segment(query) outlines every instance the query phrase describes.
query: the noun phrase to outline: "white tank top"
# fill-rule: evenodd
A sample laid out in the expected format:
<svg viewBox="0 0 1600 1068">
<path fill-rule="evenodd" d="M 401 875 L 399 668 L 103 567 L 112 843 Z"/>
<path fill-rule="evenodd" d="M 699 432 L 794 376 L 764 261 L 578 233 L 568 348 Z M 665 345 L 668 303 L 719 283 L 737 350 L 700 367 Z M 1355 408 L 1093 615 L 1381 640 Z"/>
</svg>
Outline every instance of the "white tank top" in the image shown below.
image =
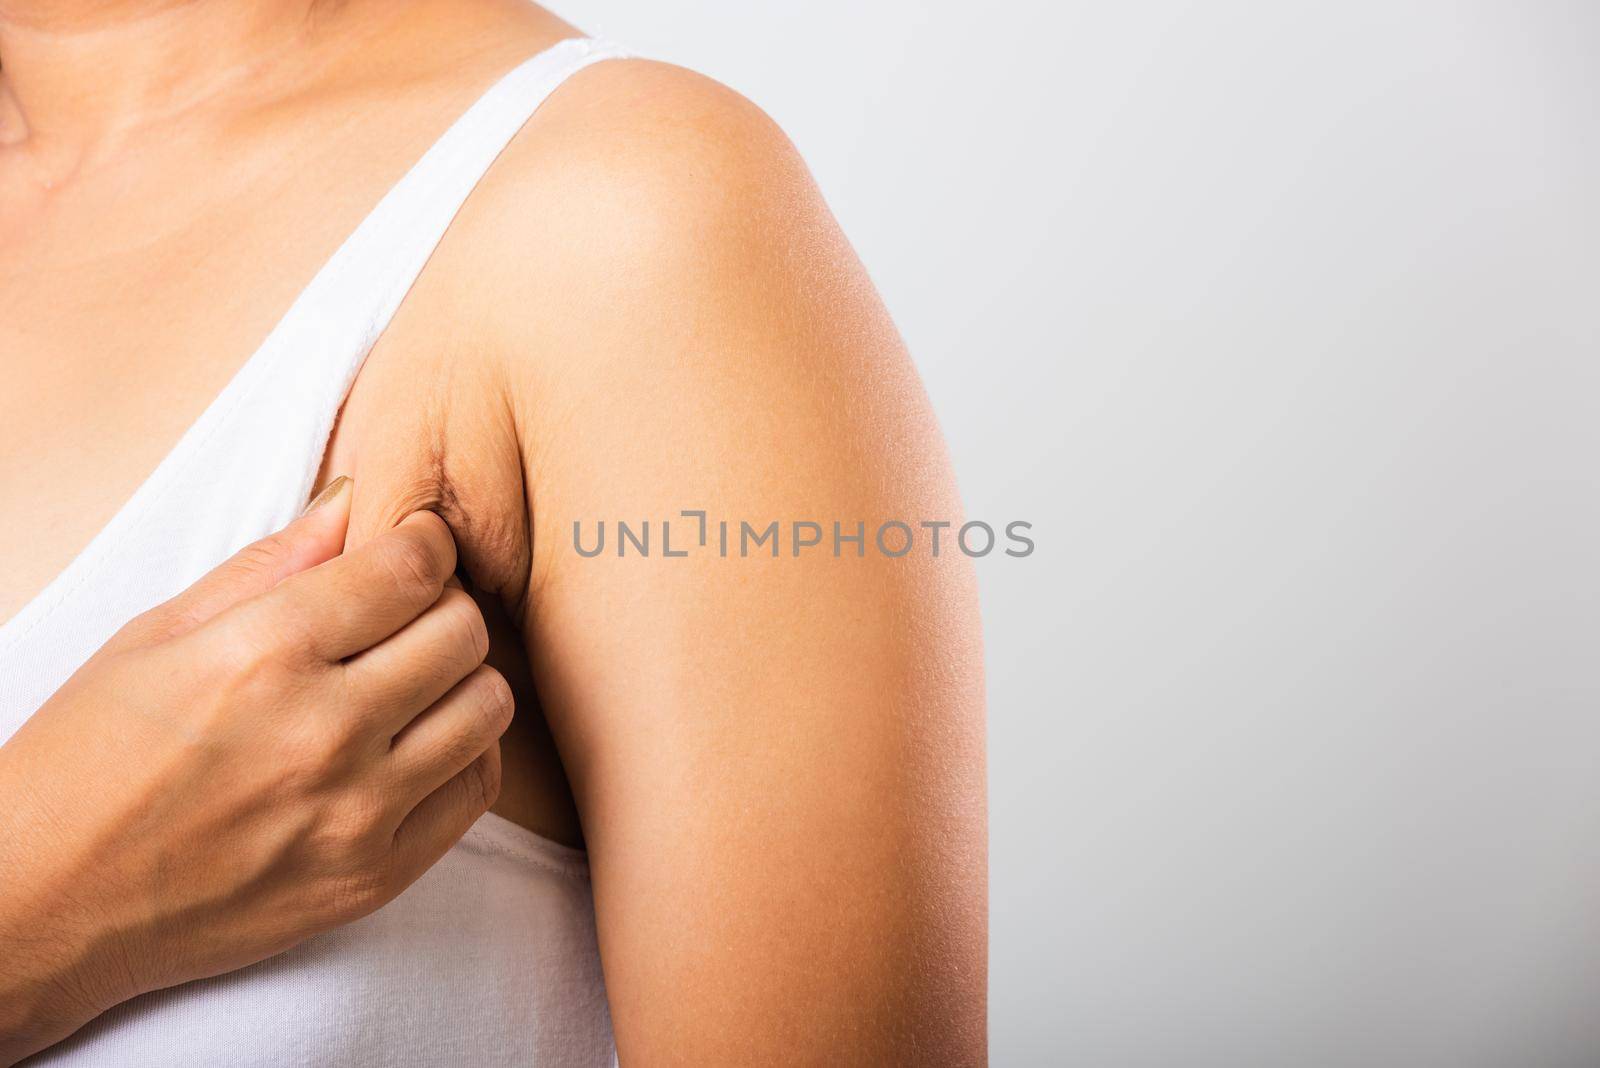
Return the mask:
<svg viewBox="0 0 1600 1068">
<path fill-rule="evenodd" d="M 168 1068 L 191 1065 L 560 1065 L 613 1065 L 615 1057 L 599 961 L 586 860 L 581 852 L 547 841 L 493 814 L 485 814 L 434 868 L 379 912 L 249 968 L 136 998 L 110 1011 L 29 1064 Z M 138 490 L 77 558 L 0 630 L 0 741 L 4 740 L 128 619 L 181 591 L 237 549 L 289 523 L 304 506 L 341 404 L 357 372 L 470 191 L 542 101 L 571 74 L 594 62 L 623 55 L 617 47 L 587 38 L 561 42 L 512 70 L 465 112 L 386 196 L 309 284 L 256 352 Z"/>
</svg>

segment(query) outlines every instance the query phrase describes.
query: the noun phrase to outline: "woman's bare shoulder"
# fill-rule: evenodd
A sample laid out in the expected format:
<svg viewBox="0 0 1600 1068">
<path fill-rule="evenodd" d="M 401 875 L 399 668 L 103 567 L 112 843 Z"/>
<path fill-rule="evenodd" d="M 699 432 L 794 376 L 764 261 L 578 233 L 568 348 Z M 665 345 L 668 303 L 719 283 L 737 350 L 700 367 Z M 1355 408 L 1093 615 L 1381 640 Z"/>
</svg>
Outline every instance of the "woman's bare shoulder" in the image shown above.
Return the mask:
<svg viewBox="0 0 1600 1068">
<path fill-rule="evenodd" d="M 493 276 L 473 279 L 488 299 L 528 312 L 543 304 L 560 313 L 595 291 L 577 288 L 575 274 L 604 273 L 619 285 L 707 285 L 728 280 L 701 273 L 685 276 L 679 270 L 693 260 L 705 272 L 724 265 L 729 257 L 769 252 L 798 240 L 843 243 L 800 156 L 778 125 L 743 95 L 701 74 L 663 62 L 631 58 L 597 63 L 571 76 L 539 109 L 477 189 L 455 225 L 463 250 L 474 262 L 494 265 Z M 562 302 L 508 300 L 520 291 L 560 295 Z"/>
<path fill-rule="evenodd" d="M 708 371 L 731 350 L 675 344 L 684 331 L 745 332 L 753 339 L 783 334 L 790 346 L 809 347 L 821 362 L 834 350 L 818 333 L 851 335 L 844 359 L 868 352 L 897 367 L 905 364 L 894 329 L 795 147 L 776 122 L 743 95 L 703 75 L 644 58 L 596 63 L 572 76 L 545 102 L 472 194 L 436 262 L 457 307 L 469 311 L 482 352 L 498 355 L 511 382 L 541 401 L 575 394 L 627 367 L 647 375 L 665 359 L 681 372 L 692 359 Z M 740 359 L 744 372 L 758 371 L 762 344 L 750 344 Z"/>
</svg>

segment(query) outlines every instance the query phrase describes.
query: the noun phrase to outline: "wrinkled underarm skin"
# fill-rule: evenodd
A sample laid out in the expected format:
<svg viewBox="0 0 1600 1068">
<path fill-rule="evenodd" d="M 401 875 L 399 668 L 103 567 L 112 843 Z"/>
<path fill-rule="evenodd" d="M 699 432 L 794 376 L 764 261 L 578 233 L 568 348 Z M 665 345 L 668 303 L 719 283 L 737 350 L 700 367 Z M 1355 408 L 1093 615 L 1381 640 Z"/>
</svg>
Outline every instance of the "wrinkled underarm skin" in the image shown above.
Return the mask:
<svg viewBox="0 0 1600 1068">
<path fill-rule="evenodd" d="M 402 326 L 371 355 L 340 417 L 319 482 L 347 473 L 357 481 L 349 544 L 360 544 L 419 508 L 434 511 L 445 519 L 458 543 L 459 577 L 481 608 L 492 640 L 488 662 L 506 677 L 516 698 L 517 715 L 501 743 L 503 784 L 494 812 L 538 834 L 566 845 L 582 846 L 582 832 L 563 768 L 541 709 L 520 632 L 530 555 L 519 451 L 510 424 L 495 417 L 506 410 L 505 387 L 462 370 L 471 364 L 443 365 L 430 348 Z"/>
</svg>

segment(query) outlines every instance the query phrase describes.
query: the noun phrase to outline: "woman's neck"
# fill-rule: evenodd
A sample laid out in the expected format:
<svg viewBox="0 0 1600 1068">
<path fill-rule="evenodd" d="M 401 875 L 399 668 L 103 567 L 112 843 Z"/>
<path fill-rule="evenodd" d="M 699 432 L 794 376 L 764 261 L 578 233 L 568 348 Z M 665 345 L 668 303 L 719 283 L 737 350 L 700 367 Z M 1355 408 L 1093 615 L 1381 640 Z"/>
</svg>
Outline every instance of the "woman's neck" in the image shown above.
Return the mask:
<svg viewBox="0 0 1600 1068">
<path fill-rule="evenodd" d="M 214 101 L 295 51 L 313 30 L 315 0 L 0 0 L 0 149 L 27 151 L 44 172 L 64 177 L 90 158 L 112 150 L 136 131 Z"/>
</svg>

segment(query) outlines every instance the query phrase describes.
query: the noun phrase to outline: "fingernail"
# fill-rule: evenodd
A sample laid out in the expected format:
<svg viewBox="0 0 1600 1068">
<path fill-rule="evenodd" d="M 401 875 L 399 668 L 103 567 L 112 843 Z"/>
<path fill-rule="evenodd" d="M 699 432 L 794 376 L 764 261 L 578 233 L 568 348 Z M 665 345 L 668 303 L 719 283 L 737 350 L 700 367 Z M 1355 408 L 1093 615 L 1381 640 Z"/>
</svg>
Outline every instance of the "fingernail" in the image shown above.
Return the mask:
<svg viewBox="0 0 1600 1068">
<path fill-rule="evenodd" d="M 306 507 L 301 514 L 302 517 L 318 509 L 333 500 L 349 486 L 352 480 L 347 476 L 341 475 L 329 483 Z"/>
</svg>

